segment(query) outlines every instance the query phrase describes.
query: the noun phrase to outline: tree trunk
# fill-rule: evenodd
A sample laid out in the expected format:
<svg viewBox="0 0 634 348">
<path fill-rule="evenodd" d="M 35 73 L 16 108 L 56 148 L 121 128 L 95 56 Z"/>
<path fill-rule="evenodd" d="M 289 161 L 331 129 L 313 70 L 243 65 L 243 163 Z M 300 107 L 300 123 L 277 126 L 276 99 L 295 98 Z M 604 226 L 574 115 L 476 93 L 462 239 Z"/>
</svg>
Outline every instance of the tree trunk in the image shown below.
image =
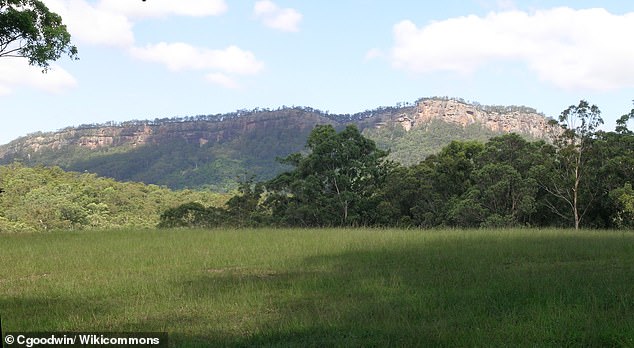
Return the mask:
<svg viewBox="0 0 634 348">
<path fill-rule="evenodd" d="M 575 168 L 575 181 L 573 191 L 573 210 L 575 226 L 575 230 L 578 230 L 580 226 L 580 222 L 581 218 L 579 215 L 578 202 L 578 193 L 581 176 L 580 177 L 581 155 L 580 151 L 576 159 Z"/>
</svg>

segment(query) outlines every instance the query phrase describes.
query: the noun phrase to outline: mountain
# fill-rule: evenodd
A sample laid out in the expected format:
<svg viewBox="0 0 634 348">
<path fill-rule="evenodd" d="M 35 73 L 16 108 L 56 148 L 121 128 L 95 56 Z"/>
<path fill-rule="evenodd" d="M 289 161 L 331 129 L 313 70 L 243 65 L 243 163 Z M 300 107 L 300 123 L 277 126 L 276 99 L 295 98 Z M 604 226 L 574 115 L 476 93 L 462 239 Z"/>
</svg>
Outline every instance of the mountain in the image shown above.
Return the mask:
<svg viewBox="0 0 634 348">
<path fill-rule="evenodd" d="M 477 140 L 485 142 L 492 137 L 502 134 L 511 133 L 517 133 L 530 140 L 543 139 L 550 139 L 557 130 L 548 124 L 550 119 L 539 113 L 535 109 L 523 106 L 491 106 L 465 102 L 463 99 L 434 97 L 419 99 L 413 107 L 406 107 L 401 109 L 390 118 L 365 129 L 364 134 L 375 141 L 381 147 L 391 150 L 390 158 L 405 165 L 412 165 L 418 163 L 428 156 L 437 152 L 452 140 Z"/>
<path fill-rule="evenodd" d="M 234 187 L 237 176 L 254 175 L 259 179 L 271 178 L 286 168 L 275 159 L 303 150 L 308 135 L 315 125 L 328 123 L 340 129 L 351 123 L 357 125 L 364 135 L 376 141 L 379 146 L 391 150 L 391 158 L 407 165 L 415 164 L 453 140 L 485 140 L 496 135 L 513 132 L 521 134 L 531 139 L 546 139 L 552 131 L 545 116 L 533 109 L 521 106 L 487 106 L 466 102 L 460 99 L 433 97 L 391 107 L 382 107 L 354 114 L 332 114 L 308 107 L 285 107 L 274 110 L 265 109 L 241 110 L 234 113 L 101 124 L 70 127 L 54 132 L 29 134 L 0 147 L 0 163 L 20 162 L 26 165 L 56 165 L 68 170 L 90 172 L 124 181 L 138 181 L 168 186 L 172 188 L 206 188 L 224 190 Z"/>
</svg>

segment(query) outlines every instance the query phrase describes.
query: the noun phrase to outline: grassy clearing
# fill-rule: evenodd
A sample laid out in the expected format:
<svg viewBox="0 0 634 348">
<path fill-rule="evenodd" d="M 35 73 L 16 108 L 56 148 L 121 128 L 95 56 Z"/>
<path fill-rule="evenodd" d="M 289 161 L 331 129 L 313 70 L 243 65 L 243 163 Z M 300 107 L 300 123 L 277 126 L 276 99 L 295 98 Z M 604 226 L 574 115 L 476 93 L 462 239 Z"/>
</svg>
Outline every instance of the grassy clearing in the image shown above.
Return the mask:
<svg viewBox="0 0 634 348">
<path fill-rule="evenodd" d="M 66 232 L 20 235 L 0 235 L 0 312 L 5 330 L 168 331 L 173 346 L 453 346 L 634 346 L 634 233 L 603 231 L 521 230 L 466 231 L 459 230 L 423 231 L 344 229 L 313 230 L 211 230 Z"/>
</svg>

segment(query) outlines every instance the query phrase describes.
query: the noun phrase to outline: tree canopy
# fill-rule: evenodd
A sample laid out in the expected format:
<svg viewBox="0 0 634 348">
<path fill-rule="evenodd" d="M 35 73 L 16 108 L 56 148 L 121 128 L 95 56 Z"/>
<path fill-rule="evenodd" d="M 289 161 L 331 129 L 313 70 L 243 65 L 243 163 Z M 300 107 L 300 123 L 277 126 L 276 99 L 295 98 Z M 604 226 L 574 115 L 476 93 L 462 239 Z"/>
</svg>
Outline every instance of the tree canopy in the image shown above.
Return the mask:
<svg viewBox="0 0 634 348">
<path fill-rule="evenodd" d="M 373 141 L 363 137 L 353 125 L 338 133 L 332 126 L 317 126 L 308 137 L 305 153 L 295 153 L 282 160 L 294 168 L 259 186 L 245 186 L 235 202 L 249 202 L 239 209 L 241 220 L 256 224 L 305 227 L 316 226 L 340 226 L 465 227 L 469 228 L 523 226 L 527 227 L 626 228 L 633 226 L 634 136 L 625 126 L 631 115 L 624 115 L 615 132 L 600 131 L 598 127 L 602 122 L 599 108 L 583 101 L 564 110 L 559 119 L 561 130 L 553 143 L 543 141 L 529 141 L 516 134 L 501 135 L 486 141 L 453 141 L 439 152 L 412 166 L 401 166 L 386 160 L 387 152 L 378 149 Z M 225 222 L 230 222 L 237 207 L 227 207 Z M 185 219 L 198 213 L 194 209 L 181 216 Z M 216 207 L 205 216 L 217 216 Z"/>
<path fill-rule="evenodd" d="M 333 226 L 366 225 L 371 223 L 374 216 L 373 208 L 376 204 L 377 193 L 389 170 L 389 163 L 384 160 L 388 152 L 378 149 L 374 142 L 362 136 L 358 129 L 352 125 L 337 133 L 332 125 L 316 126 L 307 141 L 307 148 L 310 152 L 306 155 L 299 153 L 293 154 L 284 159 L 284 163 L 294 166 L 294 170 L 283 174 L 266 184 L 267 189 L 272 193 L 268 200 L 275 215 L 280 218 L 279 222 L 283 224 L 307 226 Z"/>
<path fill-rule="evenodd" d="M 626 128 L 629 113 L 613 133 L 597 129 L 601 121 L 599 109 L 582 101 L 579 105 L 571 106 L 562 115 L 562 132 L 555 142 L 529 141 L 516 134 L 507 134 L 485 141 L 454 141 L 437 153 L 412 166 L 402 166 L 387 160 L 388 153 L 363 136 L 354 125 L 339 131 L 328 125 L 315 126 L 309 136 L 304 150 L 281 159 L 290 169 L 269 181 L 257 182 L 252 178 L 242 180 L 235 195 L 228 199 L 217 199 L 202 192 L 186 191 L 173 192 L 154 185 L 124 184 L 87 174 L 67 173 L 58 168 L 29 168 L 16 164 L 0 168 L 0 231 L 127 226 L 200 227 L 236 226 L 345 227 L 359 226 L 432 228 L 439 227 L 481 228 L 518 226 L 527 227 L 628 228 L 634 227 L 634 134 Z M 569 117 L 581 117 L 572 128 L 563 122 L 574 121 Z"/>
<path fill-rule="evenodd" d="M 569 208 L 575 229 L 579 229 L 582 220 L 593 202 L 599 194 L 593 182 L 597 179 L 597 164 L 592 165 L 590 161 L 602 161 L 601 156 L 588 154 L 592 151 L 596 150 L 595 143 L 598 127 L 604 123 L 599 108 L 595 105 L 591 105 L 582 99 L 578 105 L 572 105 L 562 112 L 558 119 L 563 130 L 561 134 L 556 138 L 555 143 L 557 150 L 555 160 L 549 163 L 558 167 L 555 172 L 551 171 L 549 175 L 542 177 L 544 178 L 542 187 L 558 200 L 565 202 L 564 206 Z M 551 204 L 553 211 L 563 218 L 567 215 L 564 211 Z"/>
<path fill-rule="evenodd" d="M 65 54 L 73 59 L 77 59 L 77 48 L 71 44 L 71 36 L 68 32 L 66 26 L 62 23 L 62 19 L 58 14 L 51 12 L 41 0 L 0 0 L 0 57 L 20 57 L 27 58 L 30 65 L 40 66 L 45 71 L 49 68 L 50 62 L 58 59 Z"/>
</svg>

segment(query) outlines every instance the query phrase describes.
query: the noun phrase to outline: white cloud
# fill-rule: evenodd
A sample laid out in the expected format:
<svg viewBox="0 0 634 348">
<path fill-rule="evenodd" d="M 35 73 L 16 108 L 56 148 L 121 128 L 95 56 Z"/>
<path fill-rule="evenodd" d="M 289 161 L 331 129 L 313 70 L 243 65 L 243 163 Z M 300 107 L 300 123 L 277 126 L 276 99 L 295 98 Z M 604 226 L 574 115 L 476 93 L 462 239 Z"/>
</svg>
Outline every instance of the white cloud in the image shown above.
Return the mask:
<svg viewBox="0 0 634 348">
<path fill-rule="evenodd" d="M 263 63 L 257 60 L 252 52 L 243 50 L 235 46 L 230 46 L 222 50 L 214 50 L 203 48 L 195 47 L 185 43 L 162 43 L 152 45 L 148 45 L 142 48 L 138 47 L 131 48 L 131 54 L 135 57 L 142 60 L 164 64 L 169 69 L 173 71 L 194 70 L 220 70 L 224 72 L 247 75 L 258 73 L 263 67 Z"/>
<path fill-rule="evenodd" d="M 224 0 L 152 0 L 148 1 L 132 0 L 100 0 L 99 7 L 106 10 L 132 17 L 159 17 L 171 15 L 176 15 L 197 17 L 214 16 L 222 14 L 226 12 L 228 8 Z"/>
<path fill-rule="evenodd" d="M 161 43 L 140 48 L 134 46 L 130 51 L 133 57 L 141 60 L 163 64 L 171 71 L 200 70 L 212 71 L 205 75 L 205 80 L 229 89 L 237 89 L 241 85 L 230 75 L 255 75 L 263 69 L 264 64 L 256 59 L 252 52 L 243 50 L 235 46 L 230 46 L 221 50 L 212 50 L 193 46 L 183 43 Z"/>
<path fill-rule="evenodd" d="M 44 0 L 45 4 L 53 11 L 61 15 L 74 40 L 84 43 L 109 46 L 128 47 L 134 45 L 133 18 L 150 17 L 159 17 L 175 15 L 199 17 L 219 15 L 227 11 L 227 6 L 224 0 L 152 0 L 143 2 L 139 0 L 102 0 L 98 3 L 92 3 L 85 0 Z"/>
<path fill-rule="evenodd" d="M 279 8 L 276 4 L 269 0 L 260 0 L 255 3 L 254 8 L 254 15 L 258 18 L 262 20 L 265 25 L 271 28 L 284 31 L 293 32 L 299 31 L 299 25 L 303 17 L 297 10 L 290 8 Z"/>
<path fill-rule="evenodd" d="M 615 15 L 603 9 L 592 9 L 576 10 L 568 8 L 557 8 L 530 13 L 517 11 L 493 12 L 484 17 L 472 16 L 460 17 L 434 22 L 420 28 L 408 19 L 397 23 L 393 29 L 395 43 L 391 51 L 391 59 L 394 67 L 416 73 L 425 73 L 435 71 L 447 71 L 468 75 L 484 65 L 503 62 L 520 62 L 536 73 L 540 79 L 566 89 L 576 88 L 602 90 L 634 86 L 634 47 L 624 39 L 624 34 L 634 32 L 634 13 Z"/>
<path fill-rule="evenodd" d="M 97 8 L 82 0 L 44 0 L 45 4 L 53 11 L 61 15 L 71 34 L 73 39 L 80 42 L 97 45 L 128 47 L 134 43 L 134 35 L 132 30 L 133 24 L 125 15 L 118 13 Z"/>
<path fill-rule="evenodd" d="M 217 84 L 225 88 L 232 89 L 236 89 L 240 87 L 240 85 L 232 78 L 222 73 L 210 73 L 205 76 L 205 77 L 207 81 Z"/>
<path fill-rule="evenodd" d="M 15 86 L 24 86 L 39 89 L 51 93 L 59 93 L 76 86 L 77 82 L 69 73 L 57 65 L 52 64 L 47 73 L 42 73 L 42 68 L 28 65 L 27 59 L 17 58 L 3 58 L 2 64 L 0 64 L 0 95 L 6 95 L 10 94 Z"/>
<path fill-rule="evenodd" d="M 211 49 L 193 46 L 181 42 L 152 44 L 142 47 L 136 46 L 133 29 L 134 21 L 140 18 L 164 17 L 174 15 L 199 17 L 220 15 L 227 11 L 225 0 L 151 0 L 147 1 L 133 0 L 102 0 L 98 1 L 78 0 L 44 0 L 45 4 L 53 11 L 61 15 L 71 34 L 74 42 L 117 47 L 129 52 L 133 58 L 162 64 L 172 71 L 195 70 L 204 70 L 210 73 L 204 77 L 209 81 L 230 88 L 237 88 L 238 84 L 227 74 L 250 75 L 258 73 L 263 67 L 263 63 L 257 60 L 252 52 L 241 49 L 235 46 L 230 46 L 224 49 Z M 0 85 L 0 94 L 7 94 L 8 87 Z M 283 14 L 285 10 L 275 10 Z"/>
</svg>

